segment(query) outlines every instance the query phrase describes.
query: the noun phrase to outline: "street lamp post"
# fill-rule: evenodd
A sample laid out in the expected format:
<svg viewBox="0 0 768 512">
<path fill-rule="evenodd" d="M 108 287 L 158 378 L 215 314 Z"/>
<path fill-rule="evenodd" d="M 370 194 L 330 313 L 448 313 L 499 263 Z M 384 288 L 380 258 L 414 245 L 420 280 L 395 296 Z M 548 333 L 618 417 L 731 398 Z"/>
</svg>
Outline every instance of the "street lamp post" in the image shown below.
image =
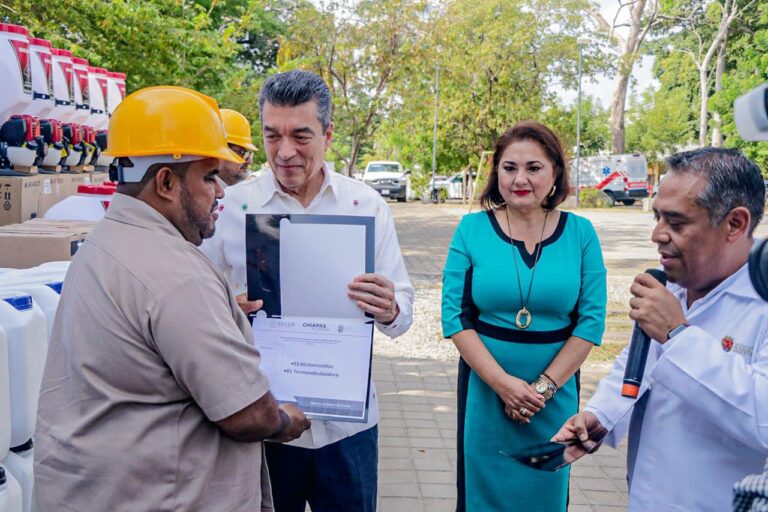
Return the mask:
<svg viewBox="0 0 768 512">
<path fill-rule="evenodd" d="M 438 200 L 435 186 L 436 166 L 437 144 L 438 117 L 439 97 L 440 69 L 439 64 L 436 67 L 435 103 L 433 131 L 433 146 L 432 165 L 430 195 L 432 200 Z"/>
<path fill-rule="evenodd" d="M 579 208 L 580 204 L 580 161 L 581 129 L 581 102 L 582 80 L 582 49 L 589 41 L 584 38 L 577 38 L 577 44 L 579 52 L 578 65 L 578 93 L 577 106 L 576 157 L 576 208 Z"/>
</svg>

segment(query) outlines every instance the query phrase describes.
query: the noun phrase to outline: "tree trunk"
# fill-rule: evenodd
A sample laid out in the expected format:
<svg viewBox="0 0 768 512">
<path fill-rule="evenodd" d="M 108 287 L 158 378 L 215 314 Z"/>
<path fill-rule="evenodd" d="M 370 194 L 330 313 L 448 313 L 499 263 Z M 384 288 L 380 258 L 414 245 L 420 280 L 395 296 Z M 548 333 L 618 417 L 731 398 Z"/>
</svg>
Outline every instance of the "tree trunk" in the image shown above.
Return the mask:
<svg viewBox="0 0 768 512">
<path fill-rule="evenodd" d="M 725 72 L 727 48 L 727 31 L 721 42 L 718 54 L 715 81 L 715 93 L 722 91 L 722 79 Z M 720 113 L 717 111 L 713 111 L 712 114 L 713 121 L 712 144 L 713 147 L 722 147 L 723 143 L 722 124 L 722 119 Z"/>
<path fill-rule="evenodd" d="M 588 10 L 589 13 L 602 29 L 609 33 L 616 46 L 619 56 L 618 78 L 612 101 L 611 114 L 612 152 L 617 155 L 625 152 L 625 116 L 627 91 L 630 77 L 636 60 L 640 54 L 640 48 L 648 32 L 657 20 L 658 4 L 657 0 L 633 0 L 621 6 L 630 6 L 629 34 L 625 40 L 615 32 L 616 26 L 609 24 L 601 14 L 593 9 Z M 651 11 L 644 20 L 643 16 L 647 6 L 651 6 Z"/>
<path fill-rule="evenodd" d="M 699 136 L 699 145 L 702 147 L 706 146 L 707 142 L 708 120 L 708 101 L 709 97 L 708 92 L 708 78 L 709 76 L 707 70 L 704 66 L 699 67 L 700 89 L 700 113 Z"/>
<path fill-rule="evenodd" d="M 356 137 L 353 137 L 351 143 L 351 151 L 347 168 L 346 176 L 350 177 L 354 176 L 356 162 L 359 155 L 361 143 Z"/>
<path fill-rule="evenodd" d="M 621 66 L 615 90 L 613 96 L 611 110 L 612 154 L 623 154 L 625 151 L 625 109 L 628 84 L 632 70 L 632 66 Z"/>
</svg>

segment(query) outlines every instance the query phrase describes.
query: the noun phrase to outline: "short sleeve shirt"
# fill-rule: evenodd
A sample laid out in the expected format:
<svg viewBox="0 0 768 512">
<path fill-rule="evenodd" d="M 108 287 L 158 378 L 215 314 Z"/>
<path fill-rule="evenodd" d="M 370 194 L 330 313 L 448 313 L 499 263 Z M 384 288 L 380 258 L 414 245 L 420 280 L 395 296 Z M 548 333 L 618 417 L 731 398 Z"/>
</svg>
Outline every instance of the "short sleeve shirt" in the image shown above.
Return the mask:
<svg viewBox="0 0 768 512">
<path fill-rule="evenodd" d="M 35 499 L 40 510 L 129 510 L 133 511 L 198 510 L 272 510 L 267 476 L 262 474 L 262 443 L 238 443 L 228 438 L 213 424 L 251 405 L 268 391 L 268 381 L 259 368 L 260 356 L 253 344 L 249 323 L 236 304 L 223 274 L 161 214 L 144 202 L 117 193 L 105 217 L 90 234 L 69 268 L 52 332 L 38 410 L 35 463 Z"/>
</svg>

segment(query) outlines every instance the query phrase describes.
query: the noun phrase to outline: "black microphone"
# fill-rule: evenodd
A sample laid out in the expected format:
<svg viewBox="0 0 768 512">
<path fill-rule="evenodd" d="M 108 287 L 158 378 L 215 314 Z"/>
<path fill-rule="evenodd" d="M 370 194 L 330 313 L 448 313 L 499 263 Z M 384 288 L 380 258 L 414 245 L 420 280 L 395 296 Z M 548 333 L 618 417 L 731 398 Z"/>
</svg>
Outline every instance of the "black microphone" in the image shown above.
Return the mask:
<svg viewBox="0 0 768 512">
<path fill-rule="evenodd" d="M 642 381 L 651 339 L 636 323 L 631 338 L 629 353 L 627 360 L 621 393 L 623 397 L 633 398 L 637 398 L 640 386 Z M 667 278 L 666 272 L 656 269 L 649 269 L 645 272 L 650 274 L 662 284 L 666 286 Z"/>
</svg>

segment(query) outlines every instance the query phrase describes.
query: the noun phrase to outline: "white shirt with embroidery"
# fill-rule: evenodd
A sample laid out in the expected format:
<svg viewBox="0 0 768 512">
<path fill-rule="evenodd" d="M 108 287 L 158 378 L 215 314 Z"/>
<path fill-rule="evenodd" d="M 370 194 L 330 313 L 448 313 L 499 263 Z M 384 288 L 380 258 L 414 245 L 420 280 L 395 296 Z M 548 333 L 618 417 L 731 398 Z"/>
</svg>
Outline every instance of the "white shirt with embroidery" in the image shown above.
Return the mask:
<svg viewBox="0 0 768 512">
<path fill-rule="evenodd" d="M 603 379 L 585 409 L 595 414 L 610 432 L 605 442 L 616 447 L 629 430 L 628 471 L 630 483 L 629 511 L 676 511 L 719 512 L 731 509 L 733 484 L 746 475 L 760 472 L 768 452 L 768 304 L 758 296 L 750 281 L 747 264 L 688 308 L 686 290 L 670 282 L 667 287 L 679 300 L 690 326 L 662 345 L 652 340 L 639 398 L 634 400 L 620 396 L 628 346 L 617 359 L 609 376 Z"/>
<path fill-rule="evenodd" d="M 412 323 L 413 299 L 414 293 L 403 259 L 390 209 L 377 192 L 363 183 L 336 173 L 324 171 L 324 181 L 317 195 L 306 208 L 280 188 L 272 172 L 268 170 L 253 178 L 227 188 L 221 206 L 214 236 L 203 243 L 200 248 L 225 274 L 235 295 L 247 292 L 246 246 L 245 235 L 245 215 L 257 213 L 276 214 L 306 214 L 368 216 L 375 218 L 375 272 L 394 282 L 396 300 L 400 311 L 395 321 L 388 325 L 376 323 L 377 328 L 392 339 L 406 332 Z M 319 448 L 346 438 L 376 425 L 379 417 L 375 386 L 371 383 L 367 423 L 313 421 L 311 429 L 289 444 L 307 448 Z"/>
</svg>

